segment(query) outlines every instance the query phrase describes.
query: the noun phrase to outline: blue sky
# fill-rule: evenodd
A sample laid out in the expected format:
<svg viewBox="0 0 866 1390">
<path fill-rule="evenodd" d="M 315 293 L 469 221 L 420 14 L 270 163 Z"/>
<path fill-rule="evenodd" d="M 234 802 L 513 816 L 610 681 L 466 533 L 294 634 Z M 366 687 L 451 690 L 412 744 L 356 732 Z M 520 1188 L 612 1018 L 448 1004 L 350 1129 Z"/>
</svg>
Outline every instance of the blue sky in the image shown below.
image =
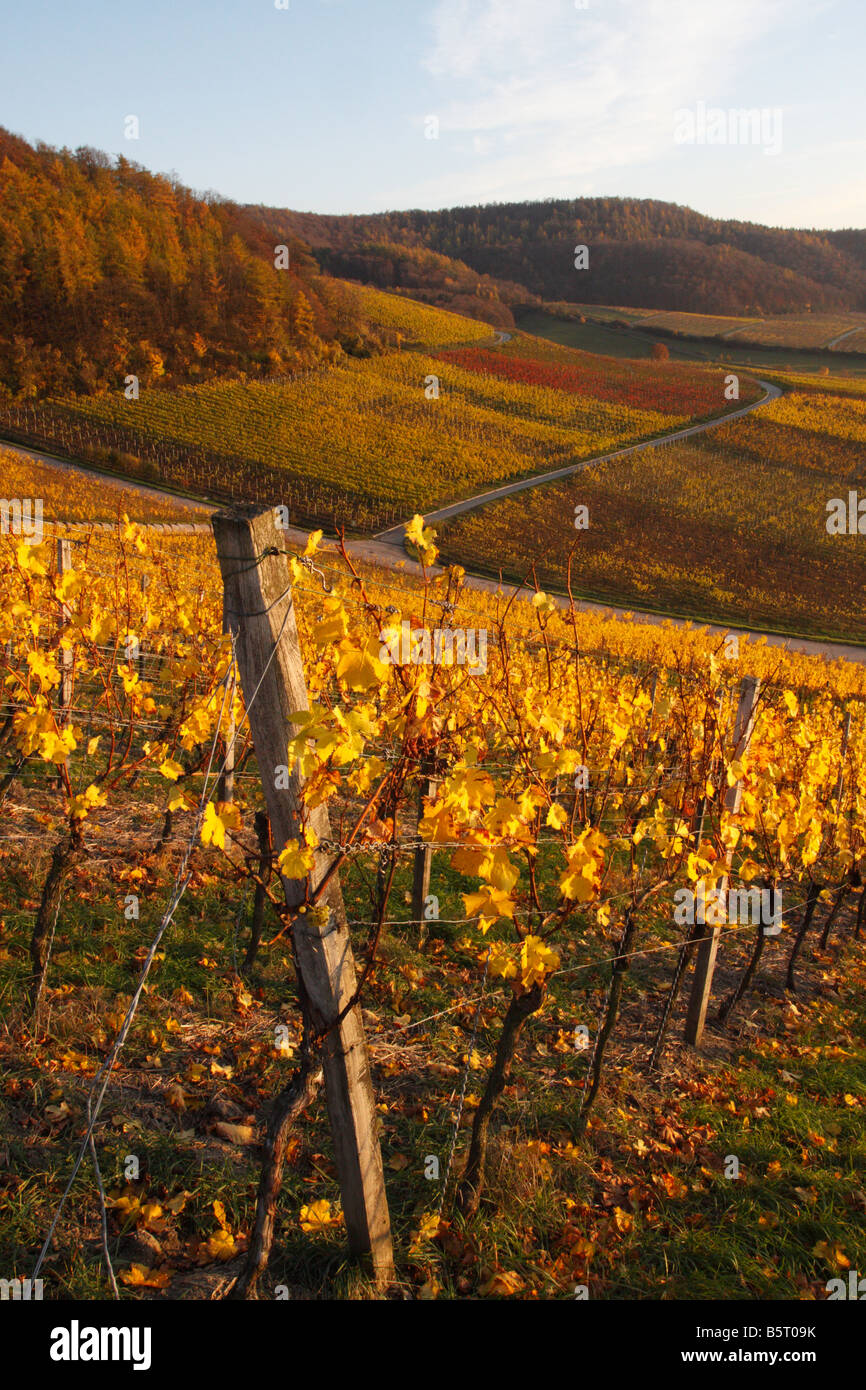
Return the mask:
<svg viewBox="0 0 866 1390">
<path fill-rule="evenodd" d="M 862 0 L 586 0 L 476 0 L 291 0 L 280 10 L 272 0 L 81 0 L 74 4 L 6 1 L 0 15 L 4 73 L 0 97 L 0 124 L 32 140 L 73 148 L 84 144 L 126 155 L 153 170 L 174 171 L 184 183 L 240 200 L 331 213 L 587 195 L 631 195 L 685 203 L 705 213 L 779 225 L 827 227 L 866 226 L 866 3 Z M 763 142 L 677 143 L 673 133 L 684 112 L 696 113 L 704 109 L 756 108 L 767 112 Z M 124 138 L 126 116 L 139 117 L 140 139 Z M 431 115 L 438 120 L 438 139 L 426 138 Z"/>
</svg>

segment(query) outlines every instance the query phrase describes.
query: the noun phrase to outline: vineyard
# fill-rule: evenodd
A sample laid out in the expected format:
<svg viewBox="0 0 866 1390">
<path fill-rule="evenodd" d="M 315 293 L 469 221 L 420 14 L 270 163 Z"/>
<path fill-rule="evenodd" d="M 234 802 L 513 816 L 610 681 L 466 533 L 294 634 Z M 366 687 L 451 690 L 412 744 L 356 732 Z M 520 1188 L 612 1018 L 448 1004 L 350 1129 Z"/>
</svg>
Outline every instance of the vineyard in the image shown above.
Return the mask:
<svg viewBox="0 0 866 1390">
<path fill-rule="evenodd" d="M 500 481 L 522 477 L 671 430 L 693 419 L 722 414 L 727 408 L 724 373 L 675 365 L 623 363 L 562 350 L 522 335 L 500 348 L 394 352 L 314 370 L 290 380 L 256 381 L 219 380 L 177 390 L 145 390 L 138 400 L 127 400 L 122 392 L 10 404 L 0 420 L 10 437 L 48 447 L 126 475 L 218 500 L 243 499 L 287 506 L 293 521 L 335 528 L 348 515 L 355 531 L 379 530 Z M 453 337 L 452 315 L 379 294 L 397 308 L 408 342 L 423 323 L 429 346 L 439 333 Z M 743 379 L 743 400 L 755 399 L 759 388 Z M 474 332 L 480 325 L 457 319 Z"/>
<path fill-rule="evenodd" d="M 724 403 L 725 373 L 719 369 L 704 371 L 668 361 L 662 367 L 654 363 L 598 357 L 573 350 L 540 338 L 530 339 L 522 336 L 507 343 L 496 353 L 479 349 L 468 349 L 455 358 L 467 366 L 522 385 L 552 388 L 596 401 L 625 402 L 632 408 L 672 414 L 676 424 L 707 418 L 720 413 L 720 401 Z M 745 378 L 741 395 L 743 402 L 755 401 L 761 393 L 755 382 Z"/>
<path fill-rule="evenodd" d="M 721 336 L 733 344 L 742 343 L 756 346 L 807 349 L 827 347 L 834 338 L 863 324 L 863 316 L 851 313 L 832 315 L 823 314 L 787 315 L 779 318 L 731 319 L 718 321 L 710 317 L 685 313 L 666 313 L 653 316 L 650 322 L 643 321 L 648 329 L 663 328 L 686 335 L 714 337 Z M 840 350 L 845 350 L 845 344 L 840 344 Z"/>
<path fill-rule="evenodd" d="M 382 1346 L 406 1369 L 394 1332 L 433 1302 L 455 1311 L 484 1303 L 484 1371 L 514 1375 L 515 1345 L 551 1346 L 544 1306 L 557 1303 L 607 1378 L 627 1382 L 715 1365 L 812 1366 L 833 1389 L 857 1362 L 857 1317 L 828 1303 L 866 1301 L 866 230 L 856 222 L 857 5 L 725 6 L 579 0 L 191 3 L 131 20 L 113 5 L 10 6 L 0 154 L 0 1303 L 18 1360 L 47 1378 L 140 1372 L 235 1385 L 333 1370 L 328 1312 L 389 1320 Z"/>
<path fill-rule="evenodd" d="M 294 711 L 282 745 L 297 799 L 297 833 L 281 846 L 267 814 L 282 769 L 258 761 L 250 730 L 262 716 L 245 682 L 242 614 L 224 636 L 221 570 L 208 537 L 172 540 L 128 523 L 63 544 L 0 539 L 2 714 L 0 731 L 3 1131 L 13 1161 L 0 1178 L 14 1218 L 2 1232 L 5 1267 L 45 1279 L 47 1298 L 374 1297 L 369 1271 L 345 1255 L 347 1215 L 318 1091 L 327 1042 L 303 998 L 303 933 L 325 933 L 334 883 L 339 881 L 358 968 L 357 997 L 368 1039 L 395 1257 L 394 1287 L 411 1297 L 679 1298 L 824 1298 L 828 1278 L 864 1262 L 862 985 L 866 808 L 866 677 L 862 668 L 676 630 L 564 610 L 534 584 L 522 598 L 471 592 L 459 567 L 436 570 L 436 536 L 416 517 L 406 539 L 425 567 L 420 580 L 363 566 L 316 534 L 293 554 L 265 513 L 254 568 L 267 566 L 281 604 L 290 587 L 310 709 Z M 715 903 L 716 977 L 706 971 L 707 928 L 687 905 Z M 730 916 L 730 905 L 765 901 L 773 916 Z M 713 987 L 706 1021 L 692 1018 L 701 980 Z M 265 1138 L 265 1116 L 274 1105 L 293 1122 Z"/>
<path fill-rule="evenodd" d="M 162 496 L 154 491 L 145 495 L 114 480 L 95 477 L 77 469 L 60 470 L 56 464 L 44 463 L 26 454 L 0 446 L 0 466 L 3 492 L 6 497 L 40 499 L 46 519 L 83 523 L 98 521 L 115 521 L 126 514 L 132 521 L 155 523 L 175 523 L 182 520 L 197 522 L 205 521 L 209 512 L 205 508 Z"/>
<path fill-rule="evenodd" d="M 866 352 L 866 328 L 861 328 L 845 336 L 843 340 L 838 342 L 835 346 L 835 350 L 842 352 L 849 352 L 862 353 Z"/>
<path fill-rule="evenodd" d="M 618 604 L 765 629 L 866 641 L 861 598 L 866 586 L 861 536 L 854 534 L 827 534 L 828 500 L 848 497 L 864 480 L 863 444 L 866 437 L 866 397 L 862 385 L 777 376 L 787 393 L 756 412 L 694 438 L 635 453 L 583 472 L 564 483 L 549 484 L 454 520 L 443 534 L 443 551 L 449 559 L 522 579 L 531 555 L 540 582 L 564 592 L 569 555 L 574 593 Z M 588 507 L 588 526 L 576 531 L 576 507 Z"/>
<path fill-rule="evenodd" d="M 788 314 L 777 317 L 738 317 L 673 311 L 629 310 L 597 305 L 552 305 L 548 308 L 559 315 L 582 315 L 603 322 L 620 322 L 649 332 L 660 330 L 687 337 L 720 338 L 730 343 L 772 348 L 812 349 L 829 347 L 835 338 L 857 329 L 857 335 L 837 344 L 840 352 L 862 351 L 862 339 L 866 331 L 866 315 L 857 312 Z"/>
<path fill-rule="evenodd" d="M 449 311 L 422 304 L 409 298 L 385 293 L 368 286 L 352 285 L 349 292 L 356 301 L 363 319 L 393 335 L 396 345 L 431 350 L 476 341 L 489 341 L 492 332 L 489 325 Z"/>
</svg>

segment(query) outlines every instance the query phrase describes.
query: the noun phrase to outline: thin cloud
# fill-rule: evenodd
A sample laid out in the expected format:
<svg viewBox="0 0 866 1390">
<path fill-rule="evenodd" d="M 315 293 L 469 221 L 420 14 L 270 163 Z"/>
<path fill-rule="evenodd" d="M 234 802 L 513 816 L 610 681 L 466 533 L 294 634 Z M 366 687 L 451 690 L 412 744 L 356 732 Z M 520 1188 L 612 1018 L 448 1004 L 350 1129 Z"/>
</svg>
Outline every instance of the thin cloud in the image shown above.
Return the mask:
<svg viewBox="0 0 866 1390">
<path fill-rule="evenodd" d="M 441 141 L 449 143 L 449 171 L 420 178 L 413 188 L 413 198 L 424 205 L 576 193 L 593 178 L 609 183 L 612 171 L 640 168 L 672 156 L 674 112 L 699 100 L 718 105 L 778 106 L 776 90 L 758 90 L 746 101 L 724 99 L 745 60 L 761 52 L 776 26 L 789 25 L 812 8 L 810 0 L 729 0 L 723 5 L 702 5 L 693 0 L 590 0 L 589 9 L 578 9 L 568 0 L 439 0 L 431 15 L 431 44 L 422 64 L 435 79 L 442 98 L 437 110 Z"/>
</svg>

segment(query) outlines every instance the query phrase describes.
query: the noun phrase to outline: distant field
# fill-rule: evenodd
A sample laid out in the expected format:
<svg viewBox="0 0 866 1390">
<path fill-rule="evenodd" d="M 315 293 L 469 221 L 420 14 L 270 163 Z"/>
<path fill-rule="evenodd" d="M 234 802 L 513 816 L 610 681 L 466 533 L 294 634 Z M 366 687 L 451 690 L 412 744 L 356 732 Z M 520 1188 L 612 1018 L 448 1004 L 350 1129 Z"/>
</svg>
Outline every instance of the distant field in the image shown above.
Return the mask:
<svg viewBox="0 0 866 1390">
<path fill-rule="evenodd" d="M 742 317 L 698 314 L 675 311 L 627 310 L 611 306 L 577 305 L 572 307 L 589 320 L 631 322 L 651 332 L 658 329 L 693 337 L 714 338 L 760 346 L 810 349 L 827 347 L 832 340 L 851 329 L 866 330 L 866 314 L 846 311 L 832 314 L 809 314 Z M 839 346 L 840 351 L 855 351 L 847 341 Z"/>
<path fill-rule="evenodd" d="M 819 373 L 813 374 L 804 370 L 793 372 L 785 372 L 769 373 L 769 379 L 774 381 L 786 390 L 804 390 L 813 395 L 824 394 L 841 398 L 845 397 L 862 398 L 866 392 L 866 382 L 856 375 L 844 376 L 836 374 Z"/>
<path fill-rule="evenodd" d="M 851 329 L 866 325 L 866 316 L 846 313 L 837 315 L 789 315 L 773 318 L 727 318 L 686 313 L 671 312 L 655 314 L 649 319 L 640 320 L 640 325 L 651 331 L 663 329 L 688 336 L 719 338 L 732 343 L 746 343 L 756 346 L 811 349 L 827 347 L 832 340 Z"/>
<path fill-rule="evenodd" d="M 459 354 L 441 354 L 471 368 L 492 374 L 518 387 L 524 384 L 541 385 L 574 393 L 588 400 L 613 402 L 644 410 L 665 412 L 672 422 L 680 423 L 705 418 L 719 412 L 720 402 L 724 403 L 724 379 L 721 372 L 702 370 L 672 362 L 630 364 L 575 352 L 541 338 L 530 338 L 520 335 L 495 350 L 467 349 Z M 753 383 L 744 383 L 743 401 L 755 399 L 759 393 Z"/>
<path fill-rule="evenodd" d="M 700 336 L 722 336 L 735 333 L 744 329 L 747 325 L 761 323 L 760 318 L 746 318 L 726 316 L 703 315 L 681 312 L 652 312 L 641 320 L 642 325 L 666 328 L 689 335 Z"/>
<path fill-rule="evenodd" d="M 534 311 L 520 318 L 521 329 L 574 349 L 637 360 L 651 357 L 654 342 L 663 342 L 673 360 L 727 364 L 760 371 L 794 371 L 866 378 L 866 341 L 859 336 L 846 339 L 830 352 L 819 352 L 804 348 L 756 345 L 746 342 L 742 334 L 710 337 L 672 337 L 662 333 L 653 338 L 653 329 L 661 319 L 645 315 L 626 326 L 625 315 L 611 312 L 606 322 L 567 320 L 548 313 Z M 699 320 L 705 316 L 679 315 L 684 320 Z M 582 306 L 594 315 L 598 306 Z M 859 357 L 855 348 L 859 342 L 861 349 Z M 736 320 L 719 320 L 732 323 Z"/>
<path fill-rule="evenodd" d="M 689 440 L 642 451 L 581 473 L 564 483 L 539 487 L 455 520 L 443 529 L 442 551 L 450 560 L 523 579 L 534 564 L 540 583 L 563 590 L 569 553 L 575 547 L 571 574 L 576 594 L 631 607 L 762 628 L 866 641 L 866 548 L 863 536 L 826 534 L 826 502 L 866 483 L 866 388 L 833 394 L 829 381 L 805 388 L 801 379 L 790 380 L 791 393 L 754 413 Z M 575 508 L 579 503 L 589 508 L 589 529 L 575 530 Z"/>
<path fill-rule="evenodd" d="M 635 359 L 651 359 L 654 340 L 648 335 L 637 331 L 638 319 L 634 319 L 635 331 L 613 327 L 615 316 L 611 314 L 609 326 L 600 322 L 567 320 L 546 313 L 534 311 L 520 316 L 520 327 L 524 332 L 542 337 L 567 347 L 585 352 L 613 357 Z M 699 355 L 688 348 L 670 341 L 666 344 L 673 359 L 696 361 Z"/>
<path fill-rule="evenodd" d="M 613 321 L 637 322 L 644 318 L 652 316 L 656 311 L 650 309 L 618 306 L 573 304 L 567 301 L 545 303 L 544 308 L 552 313 L 571 318 L 582 316 L 590 316 L 595 320 L 615 322 Z"/>
<path fill-rule="evenodd" d="M 840 335 L 852 329 L 866 327 L 866 315 L 845 313 L 835 316 L 816 315 L 788 316 L 772 319 L 764 319 L 746 327 L 740 332 L 732 336 L 737 340 L 758 345 L 803 348 L 826 348 Z M 839 345 L 839 350 L 845 350 L 845 343 Z"/>
<path fill-rule="evenodd" d="M 840 352 L 855 352 L 866 353 L 866 327 L 859 329 L 841 342 L 834 346 L 833 350 Z"/>
</svg>

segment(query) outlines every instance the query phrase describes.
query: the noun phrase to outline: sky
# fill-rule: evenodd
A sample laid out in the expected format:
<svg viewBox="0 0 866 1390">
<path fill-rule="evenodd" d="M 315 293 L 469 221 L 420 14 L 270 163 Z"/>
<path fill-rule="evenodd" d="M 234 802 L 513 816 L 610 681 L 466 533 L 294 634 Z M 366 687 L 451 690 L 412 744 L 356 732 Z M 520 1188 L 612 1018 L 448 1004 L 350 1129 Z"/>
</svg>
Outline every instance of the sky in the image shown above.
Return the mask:
<svg viewBox="0 0 866 1390">
<path fill-rule="evenodd" d="M 113 1 L 0 0 L 0 124 L 30 140 L 74 149 L 85 144 L 174 175 L 198 192 L 210 189 L 234 200 L 329 214 L 583 196 L 648 197 L 687 205 L 705 214 L 782 226 L 829 228 L 866 226 L 866 0 L 150 0 L 132 5 Z M 728 112 L 758 112 L 755 127 L 744 130 Z"/>
</svg>

